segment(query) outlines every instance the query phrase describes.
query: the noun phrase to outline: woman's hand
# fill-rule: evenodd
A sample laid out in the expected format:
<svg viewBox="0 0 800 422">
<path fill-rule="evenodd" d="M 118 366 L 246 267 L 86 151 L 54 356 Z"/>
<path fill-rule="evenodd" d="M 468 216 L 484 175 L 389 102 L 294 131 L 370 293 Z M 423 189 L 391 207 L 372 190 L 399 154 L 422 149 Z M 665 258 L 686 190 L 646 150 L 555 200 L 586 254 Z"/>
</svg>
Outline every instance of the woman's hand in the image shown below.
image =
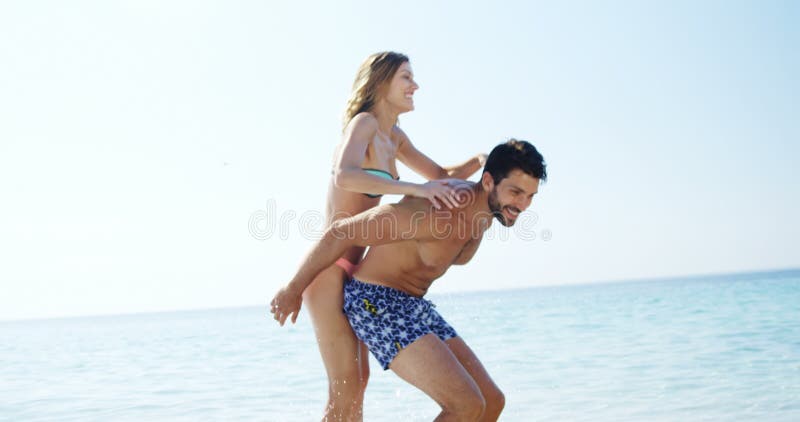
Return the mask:
<svg viewBox="0 0 800 422">
<path fill-rule="evenodd" d="M 290 314 L 292 316 L 291 321 L 294 325 L 301 307 L 302 299 L 302 295 L 292 289 L 290 284 L 279 290 L 271 302 L 271 307 L 270 311 L 273 315 L 274 318 L 282 327 Z"/>
<path fill-rule="evenodd" d="M 454 196 L 456 199 L 456 207 L 461 208 L 469 204 L 473 203 L 475 194 L 472 188 L 474 183 L 462 179 L 454 178 L 449 178 L 445 179 L 439 179 L 438 181 L 446 184 L 456 192 Z"/>
<path fill-rule="evenodd" d="M 442 208 L 442 204 L 448 208 L 458 207 L 457 193 L 447 178 L 443 180 L 434 180 L 418 186 L 416 192 L 413 196 L 425 198 L 429 200 L 437 210 Z"/>
<path fill-rule="evenodd" d="M 481 169 L 485 167 L 487 159 L 488 159 L 488 155 L 484 153 L 480 153 L 482 154 L 478 154 L 477 158 Z"/>
<path fill-rule="evenodd" d="M 460 179 L 454 178 L 449 178 L 431 181 L 425 184 L 419 186 L 419 193 L 415 196 L 427 198 L 433 204 L 436 209 L 441 209 L 441 203 L 450 208 L 461 208 L 468 204 L 473 195 L 471 188 L 473 183 Z"/>
</svg>

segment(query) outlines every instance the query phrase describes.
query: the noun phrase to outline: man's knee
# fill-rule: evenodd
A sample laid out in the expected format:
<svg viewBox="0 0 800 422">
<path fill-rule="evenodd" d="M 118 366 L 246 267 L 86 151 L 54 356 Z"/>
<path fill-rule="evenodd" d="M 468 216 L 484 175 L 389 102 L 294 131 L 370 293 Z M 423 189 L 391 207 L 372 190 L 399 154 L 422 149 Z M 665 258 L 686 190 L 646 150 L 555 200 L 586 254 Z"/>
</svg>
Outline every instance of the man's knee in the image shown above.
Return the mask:
<svg viewBox="0 0 800 422">
<path fill-rule="evenodd" d="M 486 404 L 485 409 L 485 415 L 493 419 L 497 419 L 502 411 L 505 405 L 505 397 L 503 392 L 497 388 L 492 388 L 491 390 L 483 392 Z"/>
<path fill-rule="evenodd" d="M 486 401 L 479 391 L 470 391 L 453 398 L 442 404 L 443 411 L 447 414 L 458 416 L 458 420 L 477 420 L 483 415 L 486 409 Z"/>
</svg>

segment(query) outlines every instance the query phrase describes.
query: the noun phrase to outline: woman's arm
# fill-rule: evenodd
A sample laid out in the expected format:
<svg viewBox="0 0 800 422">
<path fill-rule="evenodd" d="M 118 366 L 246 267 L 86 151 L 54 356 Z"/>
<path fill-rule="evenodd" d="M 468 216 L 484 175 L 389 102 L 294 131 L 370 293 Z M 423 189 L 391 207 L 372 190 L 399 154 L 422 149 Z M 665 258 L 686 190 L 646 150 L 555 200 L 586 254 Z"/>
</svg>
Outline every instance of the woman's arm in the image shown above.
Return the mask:
<svg viewBox="0 0 800 422">
<path fill-rule="evenodd" d="M 378 129 L 378 122 L 370 113 L 360 113 L 352 119 L 345 131 L 345 140 L 334 168 L 334 182 L 338 188 L 350 191 L 363 193 L 382 194 L 416 195 L 418 185 L 412 183 L 386 179 L 363 171 L 361 166 L 369 144 L 376 134 Z"/>
<path fill-rule="evenodd" d="M 334 182 L 338 188 L 354 192 L 376 194 L 397 194 L 428 198 L 437 209 L 441 208 L 441 203 L 450 208 L 458 206 L 454 190 L 446 182 L 431 182 L 424 184 L 418 184 L 382 178 L 364 171 L 361 167 L 369 144 L 376 134 L 378 129 L 378 122 L 370 113 L 360 113 L 352 119 L 345 132 L 345 139 L 334 169 Z"/>
<path fill-rule="evenodd" d="M 470 176 L 484 167 L 487 158 L 487 154 L 478 154 L 461 164 L 454 166 L 445 168 L 450 178 L 466 179 L 470 177 Z"/>
<path fill-rule="evenodd" d="M 484 166 L 486 158 L 486 154 L 479 154 L 458 165 L 447 167 L 442 167 L 416 148 L 404 132 L 398 128 L 395 128 L 395 134 L 399 137 L 400 143 L 398 149 L 398 159 L 410 168 L 427 179 L 432 180 L 448 178 L 453 178 L 466 179 Z"/>
</svg>

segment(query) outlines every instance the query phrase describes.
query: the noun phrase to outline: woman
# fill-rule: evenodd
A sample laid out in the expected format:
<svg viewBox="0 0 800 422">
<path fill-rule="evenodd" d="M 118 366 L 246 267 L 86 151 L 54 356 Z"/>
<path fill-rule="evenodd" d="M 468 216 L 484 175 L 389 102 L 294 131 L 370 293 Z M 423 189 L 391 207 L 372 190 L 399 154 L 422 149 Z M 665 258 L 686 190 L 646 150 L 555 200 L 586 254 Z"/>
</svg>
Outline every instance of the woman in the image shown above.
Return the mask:
<svg viewBox="0 0 800 422">
<path fill-rule="evenodd" d="M 431 181 L 424 184 L 417 184 L 400 181 L 397 175 L 396 163 L 397 159 L 428 180 L 451 178 L 465 179 L 482 167 L 485 161 L 485 154 L 479 154 L 458 166 L 443 168 L 416 149 L 404 132 L 396 125 L 399 114 L 414 110 L 413 94 L 418 89 L 407 56 L 392 52 L 373 54 L 360 66 L 345 113 L 343 139 L 336 153 L 333 175 L 329 187 L 326 210 L 328 224 L 345 217 L 355 215 L 378 205 L 382 194 L 399 194 L 428 198 L 436 208 L 456 206 L 455 189 L 445 181 Z M 302 292 L 292 290 L 294 286 L 288 285 L 279 291 L 272 303 L 275 311 L 277 304 L 287 300 L 300 301 L 300 294 L 310 314 L 329 381 L 329 397 L 323 420 L 361 420 L 363 399 L 369 372 L 366 347 L 358 341 L 343 313 L 343 284 L 350 276 L 363 255 L 364 248 L 352 248 L 337 263 L 323 272 Z M 291 317 L 293 323 L 297 317 L 296 311 Z"/>
</svg>

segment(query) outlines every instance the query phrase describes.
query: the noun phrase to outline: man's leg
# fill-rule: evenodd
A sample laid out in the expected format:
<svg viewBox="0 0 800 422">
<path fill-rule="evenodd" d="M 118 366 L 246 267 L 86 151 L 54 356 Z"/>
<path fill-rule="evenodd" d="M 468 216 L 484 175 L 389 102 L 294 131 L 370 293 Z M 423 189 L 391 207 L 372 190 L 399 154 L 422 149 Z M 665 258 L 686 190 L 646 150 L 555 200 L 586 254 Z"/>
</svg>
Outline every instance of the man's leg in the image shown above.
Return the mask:
<svg viewBox="0 0 800 422">
<path fill-rule="evenodd" d="M 485 404 L 479 387 L 448 346 L 434 334 L 427 334 L 400 351 L 391 362 L 390 367 L 399 377 L 420 389 L 436 401 L 443 410 L 435 420 L 444 421 L 478 420 L 484 412 Z"/>
<path fill-rule="evenodd" d="M 505 404 L 505 399 L 503 394 L 493 381 L 484 367 L 478 358 L 461 337 L 455 337 L 449 339 L 445 342 L 455 356 L 471 377 L 477 384 L 486 403 L 485 412 L 479 421 L 496 421 L 503 409 Z"/>
</svg>

